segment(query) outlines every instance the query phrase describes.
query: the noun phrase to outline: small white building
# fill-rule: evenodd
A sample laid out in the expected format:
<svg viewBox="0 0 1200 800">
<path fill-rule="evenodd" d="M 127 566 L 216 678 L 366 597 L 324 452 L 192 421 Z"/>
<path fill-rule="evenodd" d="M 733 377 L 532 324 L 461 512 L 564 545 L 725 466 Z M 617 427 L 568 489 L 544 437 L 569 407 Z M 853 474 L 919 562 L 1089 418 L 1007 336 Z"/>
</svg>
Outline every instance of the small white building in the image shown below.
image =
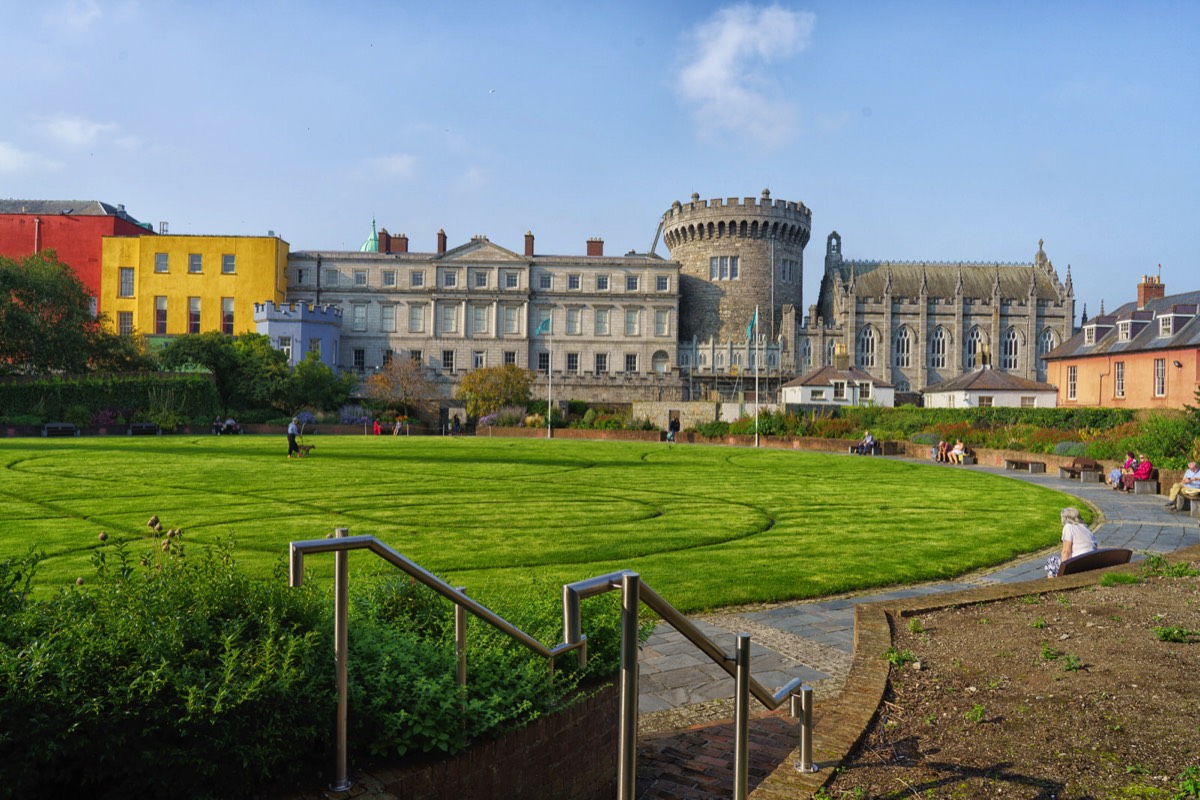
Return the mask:
<svg viewBox="0 0 1200 800">
<path fill-rule="evenodd" d="M 947 381 L 922 388 L 924 406 L 930 408 L 1017 407 L 1028 408 L 1052 408 L 1057 406 L 1057 388 L 1049 384 L 1035 381 L 1009 373 L 995 370 L 985 367 Z"/>
<path fill-rule="evenodd" d="M 824 405 L 837 406 L 860 405 L 894 406 L 895 387 L 856 367 L 823 366 L 783 385 L 780 389 L 780 401 L 785 404 L 800 405 Z"/>
</svg>

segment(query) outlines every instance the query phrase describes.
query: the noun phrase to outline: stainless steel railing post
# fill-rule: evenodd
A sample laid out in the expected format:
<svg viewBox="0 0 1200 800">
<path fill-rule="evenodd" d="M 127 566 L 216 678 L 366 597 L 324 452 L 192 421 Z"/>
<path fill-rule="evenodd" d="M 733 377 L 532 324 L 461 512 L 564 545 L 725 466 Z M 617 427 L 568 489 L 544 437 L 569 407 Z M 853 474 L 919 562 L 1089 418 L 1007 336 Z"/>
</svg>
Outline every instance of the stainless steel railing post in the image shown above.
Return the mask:
<svg viewBox="0 0 1200 800">
<path fill-rule="evenodd" d="M 748 731 L 749 709 L 750 655 L 750 635 L 742 633 L 738 633 L 736 639 L 735 661 L 736 665 L 735 690 L 735 751 L 734 774 L 734 800 L 748 800 Z"/>
<path fill-rule="evenodd" d="M 455 602 L 455 641 L 456 663 L 456 681 L 460 689 L 466 686 L 467 678 L 467 645 L 466 641 L 467 631 L 467 610 L 461 605 Z M 465 595 L 465 587 L 454 587 L 460 593 Z"/>
<path fill-rule="evenodd" d="M 618 800 L 634 800 L 635 794 L 638 694 L 638 618 L 640 598 L 640 576 L 636 573 L 627 573 L 622 576 L 622 621 L 619 724 L 618 737 L 619 754 L 618 773 Z"/>
<path fill-rule="evenodd" d="M 812 732 L 813 688 L 808 685 L 802 685 L 798 694 L 791 695 L 789 709 L 791 716 L 796 717 L 799 723 L 800 743 L 800 757 L 794 768 L 799 772 L 817 772 L 820 768 L 813 763 L 812 744 Z"/>
<path fill-rule="evenodd" d="M 351 783 L 348 776 L 348 746 L 347 742 L 348 720 L 348 677 L 347 666 L 348 644 L 348 550 L 337 550 L 335 554 L 335 610 L 334 631 L 335 663 L 337 689 L 336 746 L 335 780 L 329 787 L 331 791 L 342 792 L 351 789 Z M 336 528 L 334 538 L 345 538 L 348 534 L 348 528 Z"/>
</svg>

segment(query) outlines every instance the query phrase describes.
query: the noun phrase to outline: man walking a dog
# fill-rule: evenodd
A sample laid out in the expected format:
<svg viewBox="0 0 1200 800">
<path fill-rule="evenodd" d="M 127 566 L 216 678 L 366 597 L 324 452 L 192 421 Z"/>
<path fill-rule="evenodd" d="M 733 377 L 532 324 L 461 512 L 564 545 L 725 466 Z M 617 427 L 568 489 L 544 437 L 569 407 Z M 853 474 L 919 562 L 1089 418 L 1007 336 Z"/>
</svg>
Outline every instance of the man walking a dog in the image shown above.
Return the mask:
<svg viewBox="0 0 1200 800">
<path fill-rule="evenodd" d="M 300 458 L 302 454 L 298 446 L 296 438 L 299 433 L 298 418 L 294 417 L 289 424 L 287 429 L 288 451 L 287 455 L 288 459 L 292 459 L 292 454 L 295 453 L 297 458 Z"/>
</svg>

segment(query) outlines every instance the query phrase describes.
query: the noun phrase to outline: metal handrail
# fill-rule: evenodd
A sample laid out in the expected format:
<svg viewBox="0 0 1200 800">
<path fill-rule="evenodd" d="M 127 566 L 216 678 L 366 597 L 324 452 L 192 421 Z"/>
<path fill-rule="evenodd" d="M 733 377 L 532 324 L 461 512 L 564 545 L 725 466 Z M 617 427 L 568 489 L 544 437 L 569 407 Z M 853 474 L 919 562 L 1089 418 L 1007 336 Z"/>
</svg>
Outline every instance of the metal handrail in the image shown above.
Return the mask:
<svg viewBox="0 0 1200 800">
<path fill-rule="evenodd" d="M 348 692 L 347 667 L 348 551 L 365 548 L 455 604 L 456 677 L 460 686 L 466 682 L 465 609 L 549 661 L 552 670 L 556 657 L 575 650 L 581 667 L 587 664 L 587 637 L 581 633 L 581 601 L 617 588 L 622 591 L 622 619 L 619 732 L 618 800 L 633 800 L 636 759 L 636 734 L 638 695 L 639 604 L 644 603 L 735 679 L 735 799 L 747 798 L 749 694 L 773 710 L 790 696 L 805 696 L 811 709 L 811 688 L 797 692 L 803 681 L 796 677 L 773 693 L 752 677 L 749 668 L 750 636 L 738 633 L 735 654 L 726 654 L 704 633 L 640 579 L 639 574 L 626 570 L 563 585 L 563 642 L 550 648 L 475 600 L 408 559 L 373 536 L 348 536 L 348 528 L 337 528 L 334 538 L 298 541 L 290 543 L 289 586 L 302 585 L 304 555 L 331 552 L 335 553 L 335 610 L 334 641 L 338 694 L 335 778 L 329 789 L 346 792 L 349 788 L 347 744 Z M 801 744 L 811 735 L 811 713 L 802 714 Z M 790 707 L 794 717 L 803 704 L 793 700 Z M 800 759 L 812 769 L 803 746 Z"/>
</svg>

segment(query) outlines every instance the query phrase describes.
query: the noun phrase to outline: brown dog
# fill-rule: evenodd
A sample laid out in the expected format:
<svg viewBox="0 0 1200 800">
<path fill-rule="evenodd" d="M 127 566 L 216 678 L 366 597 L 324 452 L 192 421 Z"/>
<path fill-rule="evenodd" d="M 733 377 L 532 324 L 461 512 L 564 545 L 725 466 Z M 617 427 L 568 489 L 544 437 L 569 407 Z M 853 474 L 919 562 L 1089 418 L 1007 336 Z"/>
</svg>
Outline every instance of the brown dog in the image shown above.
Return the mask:
<svg viewBox="0 0 1200 800">
<path fill-rule="evenodd" d="M 299 453 L 299 457 L 311 454 L 311 451 L 315 449 L 315 444 L 298 444 Z"/>
</svg>

